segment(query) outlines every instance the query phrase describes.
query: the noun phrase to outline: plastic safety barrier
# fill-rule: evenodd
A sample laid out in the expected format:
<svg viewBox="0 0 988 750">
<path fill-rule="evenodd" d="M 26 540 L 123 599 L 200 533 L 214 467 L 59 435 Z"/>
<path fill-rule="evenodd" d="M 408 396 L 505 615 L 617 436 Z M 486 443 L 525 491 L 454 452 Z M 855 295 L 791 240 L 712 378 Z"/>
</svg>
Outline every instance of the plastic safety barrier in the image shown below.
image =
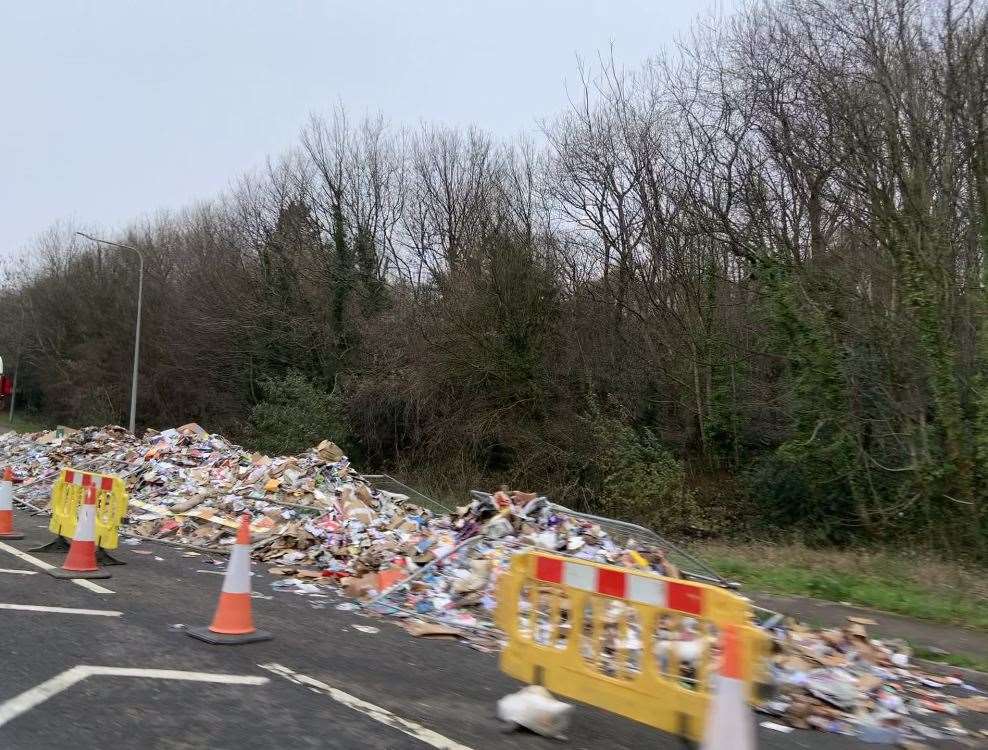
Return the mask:
<svg viewBox="0 0 988 750">
<path fill-rule="evenodd" d="M 709 687 L 717 665 L 720 628 L 728 624 L 736 626 L 742 651 L 742 672 L 749 699 L 755 699 L 771 644 L 768 634 L 753 625 L 753 609 L 747 599 L 718 587 L 533 551 L 514 556 L 511 568 L 498 582 L 497 623 L 509 639 L 501 657 L 501 670 L 521 681 L 543 685 L 553 692 L 693 740 L 700 740 L 711 696 Z"/>
<path fill-rule="evenodd" d="M 128 494 L 123 480 L 119 476 L 94 473 L 63 467 L 52 489 L 50 531 L 62 537 L 73 538 L 75 533 L 79 506 L 90 487 L 95 487 L 97 495 L 97 504 L 95 526 L 96 546 L 105 549 L 116 549 L 119 541 L 118 535 L 120 523 L 126 512 L 128 504 Z"/>
</svg>

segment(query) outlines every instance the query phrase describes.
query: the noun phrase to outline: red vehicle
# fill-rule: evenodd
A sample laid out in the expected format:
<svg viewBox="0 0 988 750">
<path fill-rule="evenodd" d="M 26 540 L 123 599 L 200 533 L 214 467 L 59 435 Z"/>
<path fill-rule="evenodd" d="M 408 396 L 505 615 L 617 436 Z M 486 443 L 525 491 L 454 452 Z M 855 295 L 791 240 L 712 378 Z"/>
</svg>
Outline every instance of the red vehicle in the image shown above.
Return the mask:
<svg viewBox="0 0 988 750">
<path fill-rule="evenodd" d="M 0 359 L 0 409 L 5 408 L 9 405 L 9 399 L 13 390 L 13 382 L 12 377 L 4 372 L 2 357 Z"/>
</svg>

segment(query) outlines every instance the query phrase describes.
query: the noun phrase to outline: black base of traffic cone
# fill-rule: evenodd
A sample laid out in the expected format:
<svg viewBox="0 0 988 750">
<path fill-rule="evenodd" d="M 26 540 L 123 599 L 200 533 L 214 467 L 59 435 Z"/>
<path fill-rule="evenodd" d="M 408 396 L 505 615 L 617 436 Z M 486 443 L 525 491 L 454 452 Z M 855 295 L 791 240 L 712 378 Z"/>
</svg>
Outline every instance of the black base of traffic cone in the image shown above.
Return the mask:
<svg viewBox="0 0 988 750">
<path fill-rule="evenodd" d="M 62 536 L 58 536 L 49 543 L 39 547 L 28 549 L 29 552 L 53 553 L 56 552 L 67 552 L 70 547 L 70 540 L 68 540 Z"/>
<path fill-rule="evenodd" d="M 207 626 L 186 628 L 187 635 L 213 645 L 237 645 L 274 639 L 272 635 L 265 631 L 256 630 L 248 634 L 234 635 L 222 634 L 211 631 Z"/>
<path fill-rule="evenodd" d="M 112 577 L 110 573 L 102 570 L 92 571 L 71 571 L 60 568 L 53 568 L 45 571 L 50 575 L 56 578 L 63 579 L 104 579 Z"/>
<path fill-rule="evenodd" d="M 125 565 L 128 563 L 113 557 L 102 547 L 96 547 L 96 560 L 99 565 Z"/>
<path fill-rule="evenodd" d="M 50 553 L 61 552 L 66 552 L 70 549 L 71 541 L 62 536 L 58 536 L 49 543 L 38 547 L 29 549 L 30 552 Z M 126 565 L 127 563 L 111 556 L 104 548 L 97 546 L 96 551 L 96 561 L 101 565 Z M 23 535 L 15 537 L 8 538 L 23 538 Z M 1 534 L 0 538 L 4 538 Z"/>
<path fill-rule="evenodd" d="M 24 539 L 26 535 L 16 532 L 6 533 L 0 534 L 0 540 L 17 540 Z"/>
</svg>

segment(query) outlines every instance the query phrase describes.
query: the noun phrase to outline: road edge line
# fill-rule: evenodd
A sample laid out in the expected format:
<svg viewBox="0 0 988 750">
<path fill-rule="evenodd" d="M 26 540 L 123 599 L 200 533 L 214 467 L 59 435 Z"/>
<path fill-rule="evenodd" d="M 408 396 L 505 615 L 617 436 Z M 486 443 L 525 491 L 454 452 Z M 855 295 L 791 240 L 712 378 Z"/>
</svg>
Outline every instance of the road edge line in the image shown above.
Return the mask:
<svg viewBox="0 0 988 750">
<path fill-rule="evenodd" d="M 4 542 L 0 541 L 0 549 L 9 553 L 20 559 L 44 570 L 50 570 L 56 567 L 25 552 Z M 116 593 L 114 591 L 84 579 L 67 579 L 74 583 L 95 593 L 110 594 Z"/>
</svg>

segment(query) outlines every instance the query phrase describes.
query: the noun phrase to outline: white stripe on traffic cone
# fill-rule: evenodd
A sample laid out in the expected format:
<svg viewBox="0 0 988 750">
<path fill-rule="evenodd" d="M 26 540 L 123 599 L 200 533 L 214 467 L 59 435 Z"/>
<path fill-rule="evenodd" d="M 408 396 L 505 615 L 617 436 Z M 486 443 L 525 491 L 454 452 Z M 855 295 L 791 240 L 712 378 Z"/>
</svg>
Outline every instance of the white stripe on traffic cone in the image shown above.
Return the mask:
<svg viewBox="0 0 988 750">
<path fill-rule="evenodd" d="M 202 627 L 190 628 L 186 631 L 188 635 L 215 645 L 248 643 L 272 638 L 271 634 L 254 629 L 252 614 L 250 569 L 250 531 L 248 515 L 244 515 L 241 519 L 236 541 L 231 554 L 220 595 L 219 602 L 212 622 L 208 628 Z"/>
<path fill-rule="evenodd" d="M 753 718 L 746 700 L 742 669 L 742 656 L 738 632 L 735 626 L 729 625 L 724 627 L 722 638 L 722 661 L 719 673 L 715 678 L 713 693 L 708 710 L 707 720 L 701 750 L 754 750 L 756 746 Z"/>
<path fill-rule="evenodd" d="M 111 574 L 99 568 L 96 559 L 95 525 L 96 517 L 96 488 L 91 486 L 87 488 L 84 500 L 79 507 L 75 532 L 65 561 L 61 569 L 52 569 L 47 572 L 51 575 L 60 578 L 110 578 Z"/>
<path fill-rule="evenodd" d="M 6 467 L 0 480 L 0 539 L 23 539 L 24 535 L 16 532 L 14 528 L 12 472 L 11 467 Z"/>
<path fill-rule="evenodd" d="M 250 595 L 251 591 L 250 570 L 250 549 L 249 544 L 235 544 L 233 549 L 223 581 L 222 592 L 230 594 L 245 594 Z"/>
</svg>

